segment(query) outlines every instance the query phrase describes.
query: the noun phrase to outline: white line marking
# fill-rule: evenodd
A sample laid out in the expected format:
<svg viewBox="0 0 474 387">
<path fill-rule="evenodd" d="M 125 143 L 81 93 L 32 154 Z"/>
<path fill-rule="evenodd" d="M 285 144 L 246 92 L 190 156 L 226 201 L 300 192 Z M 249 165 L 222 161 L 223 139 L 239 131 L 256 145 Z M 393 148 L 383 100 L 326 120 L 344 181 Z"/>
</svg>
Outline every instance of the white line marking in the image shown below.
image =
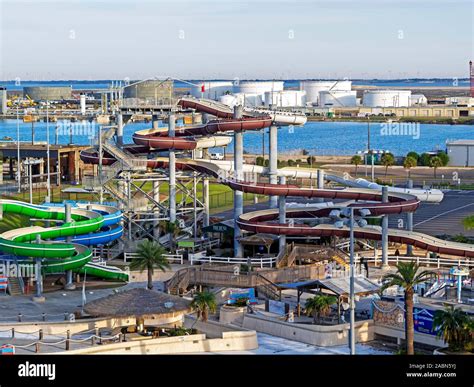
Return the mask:
<svg viewBox="0 0 474 387">
<path fill-rule="evenodd" d="M 464 208 L 474 205 L 474 203 L 470 203 L 460 207 L 446 211 L 429 218 L 422 221 L 418 223 L 414 224 L 414 227 L 418 226 L 422 224 L 440 217 L 450 213 L 455 212 Z"/>
</svg>

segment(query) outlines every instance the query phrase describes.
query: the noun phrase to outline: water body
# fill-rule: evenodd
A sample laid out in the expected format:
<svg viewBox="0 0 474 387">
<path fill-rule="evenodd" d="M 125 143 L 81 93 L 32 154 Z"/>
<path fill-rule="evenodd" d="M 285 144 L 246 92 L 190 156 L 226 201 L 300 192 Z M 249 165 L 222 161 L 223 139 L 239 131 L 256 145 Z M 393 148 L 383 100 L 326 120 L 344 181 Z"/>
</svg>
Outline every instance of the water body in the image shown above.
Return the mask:
<svg viewBox="0 0 474 387">
<path fill-rule="evenodd" d="M 466 78 L 457 79 L 448 78 L 444 79 L 394 79 L 380 80 L 376 79 L 358 80 L 353 80 L 353 85 L 357 85 L 385 87 L 439 87 L 452 87 L 452 88 L 469 86 L 469 80 Z M 106 89 L 111 85 L 112 80 L 92 80 L 94 81 L 80 80 L 48 81 L 22 81 L 18 82 L 14 80 L 10 81 L 0 81 L 0 86 L 6 86 L 8 90 L 21 90 L 25 87 L 32 86 L 70 86 L 75 90 Z M 299 80 L 285 80 L 284 83 L 285 88 L 299 88 Z M 189 84 L 179 81 L 174 81 L 174 86 L 178 88 L 190 88 Z M 201 80 L 190 80 L 191 83 L 199 83 Z"/>
<path fill-rule="evenodd" d="M 310 122 L 303 126 L 291 128 L 285 126 L 278 131 L 278 148 L 280 152 L 291 152 L 297 150 L 305 149 L 313 155 L 351 155 L 358 151 L 366 149 L 367 143 L 367 123 L 351 122 Z M 437 149 L 445 149 L 446 140 L 468 139 L 474 140 L 474 125 L 452 125 L 418 124 L 414 127 L 408 128 L 390 127 L 382 123 L 370 123 L 371 148 L 387 150 L 400 157 L 411 151 L 415 151 L 420 153 Z M 90 145 L 98 127 L 96 123 L 73 123 L 73 143 L 80 145 Z M 246 132 L 244 136 L 244 150 L 249 153 L 262 153 L 263 138 L 265 142 L 266 154 L 268 150 L 268 129 L 264 135 L 262 131 L 256 132 Z M 50 143 L 54 143 L 56 126 L 58 129 L 58 143 L 67 144 L 70 138 L 68 123 L 63 121 L 49 124 L 50 132 Z M 0 140 L 8 135 L 16 142 L 17 120 L 0 120 Z M 137 130 L 151 127 L 150 123 L 135 123 L 124 126 L 124 139 L 127 144 L 132 142 L 132 134 Z M 46 141 L 46 122 L 35 122 L 35 141 Z M 20 122 L 20 141 L 31 141 L 31 123 Z M 231 153 L 233 149 L 232 142 L 227 149 Z"/>
</svg>

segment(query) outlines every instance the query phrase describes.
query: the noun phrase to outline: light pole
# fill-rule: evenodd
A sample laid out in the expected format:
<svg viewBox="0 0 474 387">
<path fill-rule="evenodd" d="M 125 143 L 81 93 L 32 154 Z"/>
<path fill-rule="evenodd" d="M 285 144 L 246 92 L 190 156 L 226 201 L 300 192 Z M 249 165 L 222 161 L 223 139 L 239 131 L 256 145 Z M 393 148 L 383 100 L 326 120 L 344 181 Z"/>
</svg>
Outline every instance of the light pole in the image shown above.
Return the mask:
<svg viewBox="0 0 474 387">
<path fill-rule="evenodd" d="M 20 135 L 19 114 L 19 104 L 17 101 L 16 113 L 17 111 L 17 171 L 18 189 L 18 193 L 21 193 L 21 169 L 20 148 Z"/>
<path fill-rule="evenodd" d="M 47 152 L 47 202 L 51 202 L 51 193 L 50 172 L 50 147 L 49 126 L 49 98 L 46 102 L 46 122 Z"/>
<path fill-rule="evenodd" d="M 370 210 L 363 208 L 358 210 L 360 216 L 356 217 L 354 214 L 354 207 L 347 207 L 341 211 L 339 210 L 334 210 L 328 215 L 336 219 L 335 224 L 338 224 L 338 227 L 342 227 L 347 220 L 347 216 L 349 216 L 349 235 L 350 265 L 350 279 L 349 294 L 350 316 L 349 345 L 351 355 L 356 355 L 355 346 L 356 341 L 355 324 L 355 272 L 354 235 L 354 224 L 357 219 L 357 226 L 362 227 L 367 226 L 367 221 L 363 218 L 370 215 Z M 341 219 L 341 213 L 346 216 L 346 219 Z"/>
</svg>

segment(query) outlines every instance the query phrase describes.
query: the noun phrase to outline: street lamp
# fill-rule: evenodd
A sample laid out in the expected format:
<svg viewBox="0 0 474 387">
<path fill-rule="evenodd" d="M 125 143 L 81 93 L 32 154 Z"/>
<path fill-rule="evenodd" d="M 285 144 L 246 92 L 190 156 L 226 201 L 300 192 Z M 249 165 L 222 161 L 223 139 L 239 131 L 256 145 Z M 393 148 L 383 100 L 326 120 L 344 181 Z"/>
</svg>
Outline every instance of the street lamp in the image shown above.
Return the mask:
<svg viewBox="0 0 474 387">
<path fill-rule="evenodd" d="M 16 111 L 17 115 L 17 171 L 18 189 L 18 193 L 21 193 L 21 169 L 20 148 L 20 135 L 19 114 L 19 102 L 17 101 Z"/>
<path fill-rule="evenodd" d="M 354 242 L 354 224 L 356 220 L 358 227 L 364 227 L 368 224 L 364 217 L 369 216 L 371 212 L 369 209 L 363 208 L 358 210 L 360 216 L 354 216 L 354 207 L 347 207 L 340 210 L 332 210 L 329 216 L 337 219 L 334 223 L 336 227 L 342 228 L 347 221 L 347 217 L 349 217 L 349 223 L 350 239 L 349 243 L 350 255 L 350 289 L 349 293 L 350 309 L 350 341 L 349 346 L 351 355 L 355 355 L 355 280 L 355 265 Z M 346 219 L 341 218 L 342 214 Z"/>
<path fill-rule="evenodd" d="M 46 102 L 46 122 L 47 152 L 47 202 L 51 202 L 51 193 L 50 172 L 50 147 L 49 126 L 49 98 Z"/>
</svg>

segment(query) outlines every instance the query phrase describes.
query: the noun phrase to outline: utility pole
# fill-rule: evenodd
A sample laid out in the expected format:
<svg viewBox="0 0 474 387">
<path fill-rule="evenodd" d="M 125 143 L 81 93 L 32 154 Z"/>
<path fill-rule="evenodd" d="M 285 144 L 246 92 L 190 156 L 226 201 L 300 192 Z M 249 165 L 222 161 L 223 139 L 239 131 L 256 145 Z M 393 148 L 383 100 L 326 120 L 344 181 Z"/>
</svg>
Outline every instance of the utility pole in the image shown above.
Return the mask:
<svg viewBox="0 0 474 387">
<path fill-rule="evenodd" d="M 355 278 L 354 247 L 354 208 L 350 206 L 350 296 L 349 294 L 350 300 L 350 354 L 355 356 L 355 292 L 354 288 Z"/>
<path fill-rule="evenodd" d="M 17 101 L 17 108 L 16 106 L 17 114 L 17 171 L 18 189 L 18 193 L 21 193 L 21 168 L 20 147 L 20 135 L 19 114 L 19 104 Z"/>
</svg>

